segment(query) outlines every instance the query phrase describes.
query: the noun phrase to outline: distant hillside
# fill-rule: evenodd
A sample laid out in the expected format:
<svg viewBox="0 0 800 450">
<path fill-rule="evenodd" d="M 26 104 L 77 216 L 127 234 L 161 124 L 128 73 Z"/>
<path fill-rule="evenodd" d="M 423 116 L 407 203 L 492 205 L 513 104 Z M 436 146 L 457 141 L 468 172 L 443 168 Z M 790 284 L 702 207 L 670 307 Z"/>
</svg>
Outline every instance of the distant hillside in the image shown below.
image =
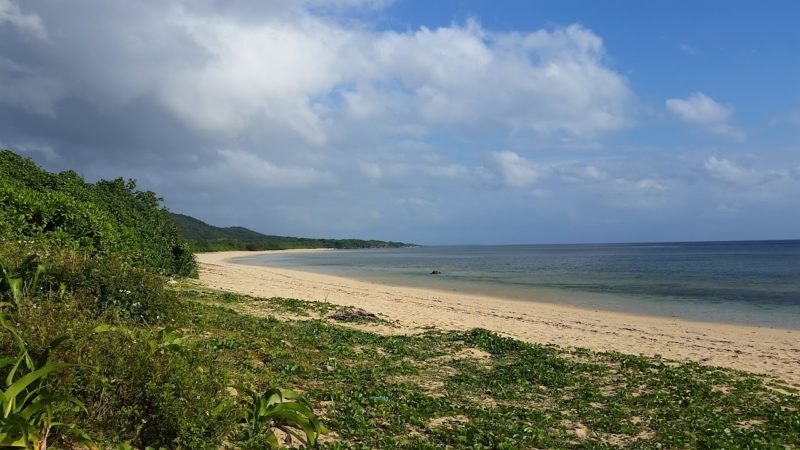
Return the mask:
<svg viewBox="0 0 800 450">
<path fill-rule="evenodd" d="M 217 227 L 187 215 L 171 213 L 171 217 L 185 237 L 196 251 L 258 250 L 271 250 L 301 248 L 330 248 L 347 249 L 370 248 L 395 248 L 406 247 L 411 245 L 399 242 L 373 240 L 305 238 L 267 235 L 242 227 Z"/>
</svg>

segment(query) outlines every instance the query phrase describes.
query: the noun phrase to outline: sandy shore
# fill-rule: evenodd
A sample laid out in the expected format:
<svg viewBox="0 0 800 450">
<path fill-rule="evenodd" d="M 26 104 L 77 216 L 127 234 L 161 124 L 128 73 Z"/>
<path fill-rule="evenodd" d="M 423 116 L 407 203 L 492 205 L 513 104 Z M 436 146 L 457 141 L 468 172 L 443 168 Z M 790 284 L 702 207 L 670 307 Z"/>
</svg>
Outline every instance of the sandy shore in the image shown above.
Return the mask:
<svg viewBox="0 0 800 450">
<path fill-rule="evenodd" d="M 527 302 L 415 288 L 387 286 L 340 277 L 269 267 L 234 264 L 229 259 L 244 256 L 252 256 L 257 252 L 221 252 L 197 254 L 200 265 L 200 282 L 209 287 L 262 297 L 274 296 L 321 301 L 362 308 L 398 322 L 403 332 L 419 332 L 431 327 L 461 330 L 480 327 L 529 342 L 556 344 L 562 346 L 583 347 L 599 351 L 613 350 L 630 354 L 661 355 L 668 358 L 691 361 L 772 375 L 800 387 L 800 331 L 710 323 L 591 310 L 543 303 Z"/>
</svg>

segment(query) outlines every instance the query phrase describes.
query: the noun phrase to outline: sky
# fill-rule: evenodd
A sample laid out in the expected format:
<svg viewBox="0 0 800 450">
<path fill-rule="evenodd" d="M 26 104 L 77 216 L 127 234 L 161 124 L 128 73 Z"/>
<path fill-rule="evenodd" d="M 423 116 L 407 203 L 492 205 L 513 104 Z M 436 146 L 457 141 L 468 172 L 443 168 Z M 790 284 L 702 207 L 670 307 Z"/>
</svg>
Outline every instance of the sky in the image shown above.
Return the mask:
<svg viewBox="0 0 800 450">
<path fill-rule="evenodd" d="M 73 169 L 91 181 L 120 177 L 136 179 L 140 188 L 158 192 L 167 207 L 219 226 L 242 225 L 268 234 L 396 240 L 427 245 L 675 241 L 800 238 L 800 26 L 800 1 L 630 1 L 194 0 L 108 1 L 0 0 L 0 147 L 9 148 L 54 171 Z"/>
</svg>

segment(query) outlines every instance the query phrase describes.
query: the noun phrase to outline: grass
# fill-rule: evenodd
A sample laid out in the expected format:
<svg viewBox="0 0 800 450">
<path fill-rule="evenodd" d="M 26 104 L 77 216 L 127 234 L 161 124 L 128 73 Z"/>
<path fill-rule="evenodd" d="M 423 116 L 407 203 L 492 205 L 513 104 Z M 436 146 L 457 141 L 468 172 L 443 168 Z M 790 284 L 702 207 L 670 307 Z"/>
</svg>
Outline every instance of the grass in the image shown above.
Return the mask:
<svg viewBox="0 0 800 450">
<path fill-rule="evenodd" d="M 655 358 L 528 344 L 478 329 L 465 332 L 433 331 L 411 336 L 383 335 L 368 331 L 376 323 L 341 324 L 326 318 L 338 309 L 334 305 L 285 299 L 262 299 L 208 290 L 184 284 L 177 288 L 189 309 L 190 335 L 210 351 L 231 380 L 261 388 L 278 385 L 297 390 L 309 398 L 331 433 L 322 442 L 332 448 L 795 448 L 800 442 L 800 398 L 796 389 L 772 379 L 741 372 Z"/>
</svg>

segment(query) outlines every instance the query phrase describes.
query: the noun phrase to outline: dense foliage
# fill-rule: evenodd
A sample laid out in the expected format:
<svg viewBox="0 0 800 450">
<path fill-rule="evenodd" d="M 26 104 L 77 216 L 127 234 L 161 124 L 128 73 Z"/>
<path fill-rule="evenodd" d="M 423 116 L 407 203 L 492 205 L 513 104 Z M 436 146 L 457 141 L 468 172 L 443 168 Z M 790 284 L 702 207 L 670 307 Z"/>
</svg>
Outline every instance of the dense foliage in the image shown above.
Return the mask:
<svg viewBox="0 0 800 450">
<path fill-rule="evenodd" d="M 40 168 L 30 160 L 6 150 L 0 152 L 0 241 L 40 241 L 52 247 L 82 250 L 99 254 L 115 254 L 130 260 L 136 267 L 146 267 L 166 274 L 191 275 L 197 268 L 187 244 L 166 210 L 160 206 L 160 199 L 153 192 L 137 190 L 134 180 L 125 181 L 121 178 L 110 181 L 102 180 L 94 184 L 88 183 L 73 171 L 52 174 Z"/>
<path fill-rule="evenodd" d="M 260 449 L 278 440 L 273 427 L 300 435 L 308 442 L 315 442 L 325 431 L 307 400 L 295 393 L 266 384 L 271 380 L 241 380 L 207 343 L 210 336 L 197 328 L 198 316 L 161 275 L 132 265 L 123 258 L 55 248 L 45 252 L 34 243 L 0 245 L 0 326 L 0 371 L 0 378 L 8 381 L 0 396 L 8 407 L 6 415 L 0 415 L 0 446 L 33 443 L 43 450 L 46 442 L 58 448 L 72 448 L 77 443 L 93 440 L 99 448 L 218 448 L 224 441 Z M 254 421 L 252 401 L 238 396 L 233 386 L 245 386 L 252 397 L 266 399 L 257 405 L 258 416 Z M 43 256 L 30 258 L 31 252 L 38 252 Z"/>
<path fill-rule="evenodd" d="M 410 245 L 400 242 L 373 240 L 306 238 L 266 235 L 241 227 L 215 227 L 190 216 L 172 213 L 172 217 L 185 237 L 190 241 L 194 250 L 203 252 L 212 251 L 245 250 L 251 251 L 258 250 L 273 250 L 303 248 L 326 248 L 349 249 L 374 248 L 395 248 L 406 247 Z"/>
</svg>

